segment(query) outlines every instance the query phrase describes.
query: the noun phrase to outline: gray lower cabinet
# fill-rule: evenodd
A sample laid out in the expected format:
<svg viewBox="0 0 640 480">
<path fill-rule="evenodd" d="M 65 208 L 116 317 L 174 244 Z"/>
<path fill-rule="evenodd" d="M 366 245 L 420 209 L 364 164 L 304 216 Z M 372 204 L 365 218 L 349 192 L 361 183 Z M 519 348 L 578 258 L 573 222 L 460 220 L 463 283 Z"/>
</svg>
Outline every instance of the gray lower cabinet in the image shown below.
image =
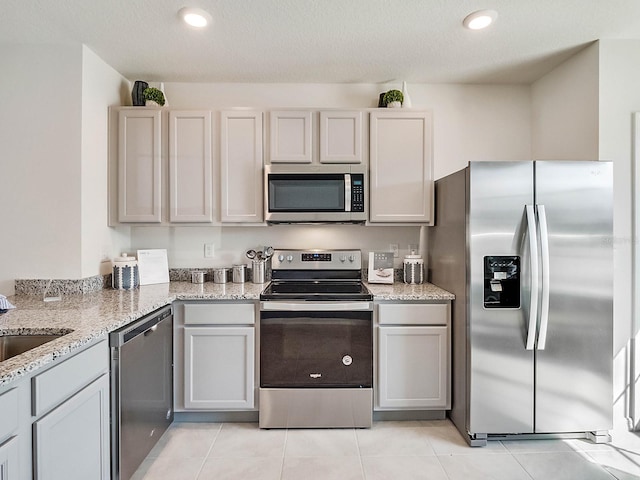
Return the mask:
<svg viewBox="0 0 640 480">
<path fill-rule="evenodd" d="M 38 480 L 106 480 L 110 479 L 109 404 L 109 352 L 107 342 L 102 341 L 31 378 L 33 429 L 33 479 Z"/>
<path fill-rule="evenodd" d="M 109 383 L 108 374 L 104 374 L 79 392 L 61 404 L 52 411 L 34 423 L 34 462 L 37 480 L 62 479 L 69 480 L 108 479 L 110 474 L 109 465 Z"/>
<path fill-rule="evenodd" d="M 13 436 L 0 445 L 0 480 L 20 480 L 20 476 L 18 450 L 18 440 L 17 436 Z"/>
<path fill-rule="evenodd" d="M 255 406 L 256 389 L 255 368 L 255 302 L 188 302 L 176 307 L 175 349 L 175 373 L 176 411 L 211 411 L 252 410 Z"/>
<path fill-rule="evenodd" d="M 411 302 L 409 303 L 378 304 L 377 367 L 377 409 L 413 409 L 435 409 L 444 410 L 450 408 L 450 312 L 449 303 L 433 304 Z"/>
<path fill-rule="evenodd" d="M 19 416 L 19 395 L 18 388 L 13 388 L 0 395 L 0 480 L 17 480 L 21 478 L 18 452 Z"/>
<path fill-rule="evenodd" d="M 249 409 L 254 407 L 254 368 L 254 348 L 255 340 L 253 327 L 185 327 L 185 407 L 203 409 Z"/>
</svg>

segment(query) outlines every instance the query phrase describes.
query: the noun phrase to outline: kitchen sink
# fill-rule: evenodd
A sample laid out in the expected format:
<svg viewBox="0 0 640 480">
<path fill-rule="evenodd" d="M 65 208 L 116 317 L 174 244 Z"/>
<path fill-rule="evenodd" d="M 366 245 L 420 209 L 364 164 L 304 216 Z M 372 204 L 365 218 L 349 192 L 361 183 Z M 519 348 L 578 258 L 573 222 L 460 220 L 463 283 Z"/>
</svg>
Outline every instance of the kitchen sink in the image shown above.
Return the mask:
<svg viewBox="0 0 640 480">
<path fill-rule="evenodd" d="M 16 335 L 12 334 L 6 335 L 0 335 L 0 362 L 8 359 L 23 353 L 46 343 L 54 340 L 69 332 L 63 332 L 65 333 L 53 334 L 32 334 Z"/>
</svg>

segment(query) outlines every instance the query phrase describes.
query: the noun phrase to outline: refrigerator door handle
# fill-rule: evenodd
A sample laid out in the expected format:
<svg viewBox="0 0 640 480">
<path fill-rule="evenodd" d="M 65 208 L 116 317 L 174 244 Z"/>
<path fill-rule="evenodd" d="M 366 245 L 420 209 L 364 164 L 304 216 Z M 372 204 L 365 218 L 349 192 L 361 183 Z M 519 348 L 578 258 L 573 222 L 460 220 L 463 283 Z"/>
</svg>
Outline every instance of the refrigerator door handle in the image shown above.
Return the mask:
<svg viewBox="0 0 640 480">
<path fill-rule="evenodd" d="M 549 311 L 549 296 L 550 292 L 549 283 L 550 274 L 549 269 L 550 262 L 548 232 L 545 205 L 538 205 L 537 208 L 539 222 L 542 264 L 542 293 L 540 319 L 540 327 L 538 335 L 537 350 L 544 350 L 546 345 Z"/>
<path fill-rule="evenodd" d="M 535 345 L 537 322 L 538 292 L 538 252 L 535 209 L 533 205 L 526 205 L 526 212 L 530 251 L 531 288 L 529 319 L 526 346 L 526 350 L 533 350 Z"/>
</svg>

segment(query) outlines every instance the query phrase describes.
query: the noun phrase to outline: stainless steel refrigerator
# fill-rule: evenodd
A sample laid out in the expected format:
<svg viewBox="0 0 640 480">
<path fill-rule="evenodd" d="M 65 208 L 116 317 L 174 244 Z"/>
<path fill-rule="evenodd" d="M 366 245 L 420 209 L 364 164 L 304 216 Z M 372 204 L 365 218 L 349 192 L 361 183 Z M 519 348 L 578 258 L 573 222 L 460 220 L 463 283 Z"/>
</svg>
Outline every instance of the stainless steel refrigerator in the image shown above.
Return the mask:
<svg viewBox="0 0 640 480">
<path fill-rule="evenodd" d="M 452 331 L 453 355 L 452 421 L 471 445 L 485 445 L 487 439 L 511 437 L 585 436 L 596 441 L 607 441 L 612 424 L 613 303 L 612 164 L 607 162 L 562 161 L 538 161 L 534 162 L 472 162 L 467 168 L 436 181 L 436 225 L 429 229 L 429 273 L 431 282 L 454 293 Z"/>
</svg>

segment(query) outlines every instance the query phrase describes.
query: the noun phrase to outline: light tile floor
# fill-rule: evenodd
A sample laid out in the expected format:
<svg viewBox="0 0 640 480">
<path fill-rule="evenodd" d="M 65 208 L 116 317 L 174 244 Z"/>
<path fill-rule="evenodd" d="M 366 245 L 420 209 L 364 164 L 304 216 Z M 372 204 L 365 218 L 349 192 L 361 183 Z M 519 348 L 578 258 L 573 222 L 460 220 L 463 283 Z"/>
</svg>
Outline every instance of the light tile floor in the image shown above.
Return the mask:
<svg viewBox="0 0 640 480">
<path fill-rule="evenodd" d="M 640 479 L 640 436 L 628 432 L 614 433 L 612 444 L 596 445 L 584 440 L 546 440 L 492 441 L 484 448 L 469 448 L 449 420 L 438 421 L 376 422 L 372 429 L 347 429 L 261 430 L 253 423 L 175 423 L 167 431 L 133 477 L 137 480 L 333 480 L 485 480 L 613 480 Z"/>
</svg>

